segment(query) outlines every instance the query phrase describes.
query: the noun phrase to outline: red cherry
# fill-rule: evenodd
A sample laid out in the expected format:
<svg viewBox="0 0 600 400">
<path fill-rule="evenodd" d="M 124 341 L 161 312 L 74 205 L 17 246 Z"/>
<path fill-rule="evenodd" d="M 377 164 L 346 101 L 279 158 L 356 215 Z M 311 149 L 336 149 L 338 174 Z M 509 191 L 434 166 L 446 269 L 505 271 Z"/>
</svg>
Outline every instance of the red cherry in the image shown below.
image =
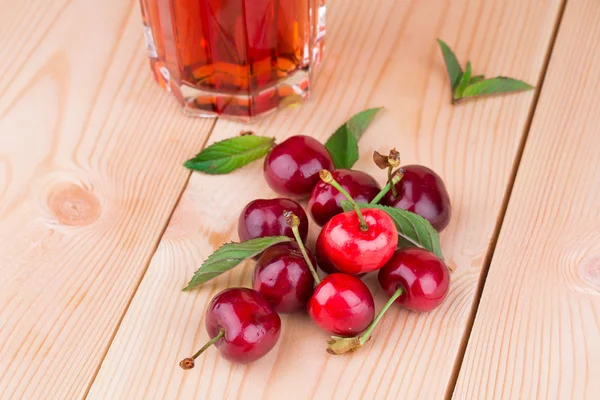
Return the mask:
<svg viewBox="0 0 600 400">
<path fill-rule="evenodd" d="M 367 273 L 379 269 L 392 257 L 398 242 L 398 233 L 394 222 L 390 216 L 382 210 L 374 209 L 363 209 L 362 214 L 367 225 L 367 230 L 361 230 L 361 223 L 355 211 L 351 211 L 336 215 L 324 226 L 320 234 L 322 242 L 323 255 L 340 271 L 351 274 Z"/>
<path fill-rule="evenodd" d="M 396 183 L 395 187 L 399 196 L 395 199 L 392 192 L 388 192 L 384 198 L 384 204 L 390 206 L 410 211 L 420 215 L 429 221 L 434 228 L 438 231 L 442 231 L 449 223 L 451 215 L 451 205 L 449 195 L 442 179 L 433 171 L 425 166 L 417 165 L 409 165 L 401 168 L 404 174 L 400 182 Z"/>
<path fill-rule="evenodd" d="M 319 180 L 319 170 L 324 169 L 333 169 L 333 162 L 325 146 L 315 139 L 311 137 L 299 135 L 291 137 L 273 148 L 264 160 L 264 174 L 267 182 L 272 189 L 285 196 L 297 199 L 305 198 L 309 196 L 314 186 Z"/>
<path fill-rule="evenodd" d="M 315 290 L 308 304 L 308 312 L 312 320 L 321 328 L 336 335 L 349 336 L 362 332 L 370 325 L 374 318 L 374 303 L 373 298 L 368 288 L 361 280 L 354 276 L 338 273 L 334 273 L 324 278 Z"/>
<path fill-rule="evenodd" d="M 324 241 L 324 237 L 321 235 L 319 235 L 316 242 L 315 252 L 317 264 L 322 271 L 328 274 L 338 273 L 342 272 L 334 266 L 325 254 L 323 245 Z M 363 273 L 359 274 L 354 275 L 360 278 L 366 274 Z"/>
<path fill-rule="evenodd" d="M 411 310 L 423 312 L 433 310 L 445 299 L 449 289 L 450 277 L 448 268 L 442 260 L 429 251 L 419 248 L 410 248 L 397 251 L 384 267 L 379 271 L 378 278 L 381 287 L 391 296 L 401 287 L 402 293 L 395 302 Z"/>
<path fill-rule="evenodd" d="M 268 236 L 283 236 L 294 237 L 292 230 L 287 224 L 283 215 L 284 211 L 290 211 L 299 217 L 300 221 L 299 230 L 303 241 L 306 241 L 308 233 L 308 219 L 302 207 L 296 202 L 292 200 L 283 198 L 277 198 L 273 199 L 258 199 L 251 202 L 242 210 L 238 222 L 238 233 L 241 241 Z"/>
<path fill-rule="evenodd" d="M 251 289 L 243 288 L 231 288 L 223 291 L 216 295 L 209 304 L 206 314 L 205 325 L 211 340 L 199 351 L 192 357 L 182 360 L 180 366 L 185 369 L 193 368 L 195 359 L 205 350 L 212 345 L 216 346 L 225 358 L 242 363 L 247 363 L 257 360 L 269 352 L 277 343 L 280 333 L 281 322 L 280 318 L 266 299 L 259 293 Z"/>
<path fill-rule="evenodd" d="M 310 196 L 308 206 L 308 210 L 315 222 L 320 226 L 322 226 L 335 215 L 343 212 L 341 202 L 347 198 L 334 187 L 327 183 L 320 181 L 313 189 Z M 356 202 L 369 203 L 380 192 L 380 187 L 376 180 L 364 172 L 344 169 L 331 171 L 333 177 L 350 195 Z"/>
<path fill-rule="evenodd" d="M 256 265 L 254 273 L 252 287 L 267 299 L 279 313 L 290 313 L 305 309 L 307 303 L 313 292 L 315 282 L 310 270 L 299 249 L 296 245 L 286 243 L 284 244 L 276 245 L 263 252 Z"/>
</svg>

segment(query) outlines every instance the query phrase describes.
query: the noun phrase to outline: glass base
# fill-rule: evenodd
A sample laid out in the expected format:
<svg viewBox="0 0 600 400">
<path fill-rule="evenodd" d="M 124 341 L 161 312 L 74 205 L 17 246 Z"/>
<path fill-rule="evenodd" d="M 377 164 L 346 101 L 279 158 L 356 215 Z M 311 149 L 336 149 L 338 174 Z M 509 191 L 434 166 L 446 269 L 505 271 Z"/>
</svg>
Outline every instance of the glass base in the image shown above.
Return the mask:
<svg viewBox="0 0 600 400">
<path fill-rule="evenodd" d="M 284 79 L 277 82 L 274 86 L 248 94 L 230 94 L 203 90 L 183 83 L 179 85 L 171 79 L 168 71 L 160 61 L 151 60 L 154 77 L 158 84 L 172 94 L 181 105 L 185 114 L 191 116 L 210 118 L 221 116 L 238 120 L 245 122 L 249 122 L 280 109 L 296 106 L 309 98 L 311 74 L 308 70 L 299 70 Z"/>
<path fill-rule="evenodd" d="M 207 91 L 184 84 L 180 86 L 168 85 L 183 108 L 184 112 L 189 116 L 210 117 L 223 116 L 247 122 L 276 110 L 300 104 L 309 97 L 309 71 L 300 70 L 283 80 L 278 81 L 274 86 L 252 93 L 234 94 Z"/>
</svg>

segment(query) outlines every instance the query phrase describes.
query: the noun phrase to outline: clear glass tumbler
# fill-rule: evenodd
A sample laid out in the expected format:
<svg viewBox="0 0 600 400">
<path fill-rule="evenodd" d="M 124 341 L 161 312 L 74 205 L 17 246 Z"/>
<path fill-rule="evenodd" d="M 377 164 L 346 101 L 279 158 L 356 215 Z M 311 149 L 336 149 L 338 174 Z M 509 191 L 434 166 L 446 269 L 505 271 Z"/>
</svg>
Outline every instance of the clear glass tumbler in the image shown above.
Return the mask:
<svg viewBox="0 0 600 400">
<path fill-rule="evenodd" d="M 221 115 L 247 120 L 284 106 L 300 102 L 308 97 L 311 75 L 323 55 L 325 28 L 325 0 L 140 0 L 142 11 L 148 52 L 156 81 L 174 95 L 188 113 L 201 116 L 214 116 Z"/>
</svg>

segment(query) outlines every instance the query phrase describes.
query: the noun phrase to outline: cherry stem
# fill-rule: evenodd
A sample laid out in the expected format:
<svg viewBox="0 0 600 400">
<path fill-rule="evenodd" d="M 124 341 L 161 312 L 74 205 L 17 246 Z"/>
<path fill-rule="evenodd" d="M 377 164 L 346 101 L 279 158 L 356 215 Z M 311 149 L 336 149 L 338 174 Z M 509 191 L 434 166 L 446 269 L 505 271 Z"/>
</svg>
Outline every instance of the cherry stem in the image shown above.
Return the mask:
<svg viewBox="0 0 600 400">
<path fill-rule="evenodd" d="M 394 199 L 398 197 L 398 194 L 396 189 L 392 182 L 393 182 L 393 169 L 398 167 L 400 164 L 400 154 L 394 147 L 389 153 L 387 158 L 388 170 L 388 183 L 391 185 L 391 189 Z"/>
<path fill-rule="evenodd" d="M 330 184 L 336 189 L 351 203 L 355 210 L 357 214 L 360 221 L 360 228 L 363 232 L 368 230 L 368 225 L 365 220 L 363 215 L 358 205 L 350 195 L 333 177 L 330 171 L 324 169 L 320 171 L 320 178 L 326 183 Z"/>
<path fill-rule="evenodd" d="M 395 301 L 399 297 L 404 293 L 404 289 L 400 286 L 389 299 L 377 315 L 374 320 L 364 333 L 360 338 L 360 346 L 364 345 L 369 339 L 374 329 L 389 308 Z"/>
<path fill-rule="evenodd" d="M 392 194 L 395 200 L 398 196 L 398 194 L 394 184 L 392 184 L 393 180 L 393 166 L 390 165 L 388 168 L 388 183 L 391 187 Z"/>
<path fill-rule="evenodd" d="M 185 359 L 181 361 L 179 365 L 182 369 L 187 370 L 194 368 L 195 363 L 194 360 L 202 354 L 206 350 L 213 345 L 219 340 L 224 337 L 225 331 L 224 329 L 221 329 L 218 334 L 218 335 L 213 338 L 208 342 L 199 350 L 191 357 Z"/>
<path fill-rule="evenodd" d="M 390 190 L 393 187 L 403 178 L 404 174 L 404 169 L 399 169 L 396 175 L 394 175 L 391 181 L 391 184 L 389 183 L 382 189 L 370 203 L 371 204 L 378 204 L 381 200 Z"/>
<path fill-rule="evenodd" d="M 291 228 L 297 243 L 303 256 L 314 279 L 317 285 L 321 282 L 319 277 L 310 258 L 307 253 L 299 231 L 300 219 L 294 214 L 290 211 L 284 211 L 283 215 L 287 223 Z"/>
</svg>

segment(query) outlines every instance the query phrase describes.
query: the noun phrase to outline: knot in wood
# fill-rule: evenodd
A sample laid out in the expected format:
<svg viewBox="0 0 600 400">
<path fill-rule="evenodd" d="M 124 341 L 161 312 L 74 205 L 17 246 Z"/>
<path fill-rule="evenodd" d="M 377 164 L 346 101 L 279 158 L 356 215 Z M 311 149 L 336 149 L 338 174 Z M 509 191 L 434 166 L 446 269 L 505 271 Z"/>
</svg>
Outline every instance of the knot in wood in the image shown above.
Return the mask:
<svg viewBox="0 0 600 400">
<path fill-rule="evenodd" d="M 100 204 L 96 195 L 90 191 L 78 185 L 71 182 L 61 182 L 52 186 L 48 193 L 47 202 L 50 209 L 60 223 L 69 226 L 83 226 L 88 225 L 96 221 L 100 213 Z"/>
</svg>

